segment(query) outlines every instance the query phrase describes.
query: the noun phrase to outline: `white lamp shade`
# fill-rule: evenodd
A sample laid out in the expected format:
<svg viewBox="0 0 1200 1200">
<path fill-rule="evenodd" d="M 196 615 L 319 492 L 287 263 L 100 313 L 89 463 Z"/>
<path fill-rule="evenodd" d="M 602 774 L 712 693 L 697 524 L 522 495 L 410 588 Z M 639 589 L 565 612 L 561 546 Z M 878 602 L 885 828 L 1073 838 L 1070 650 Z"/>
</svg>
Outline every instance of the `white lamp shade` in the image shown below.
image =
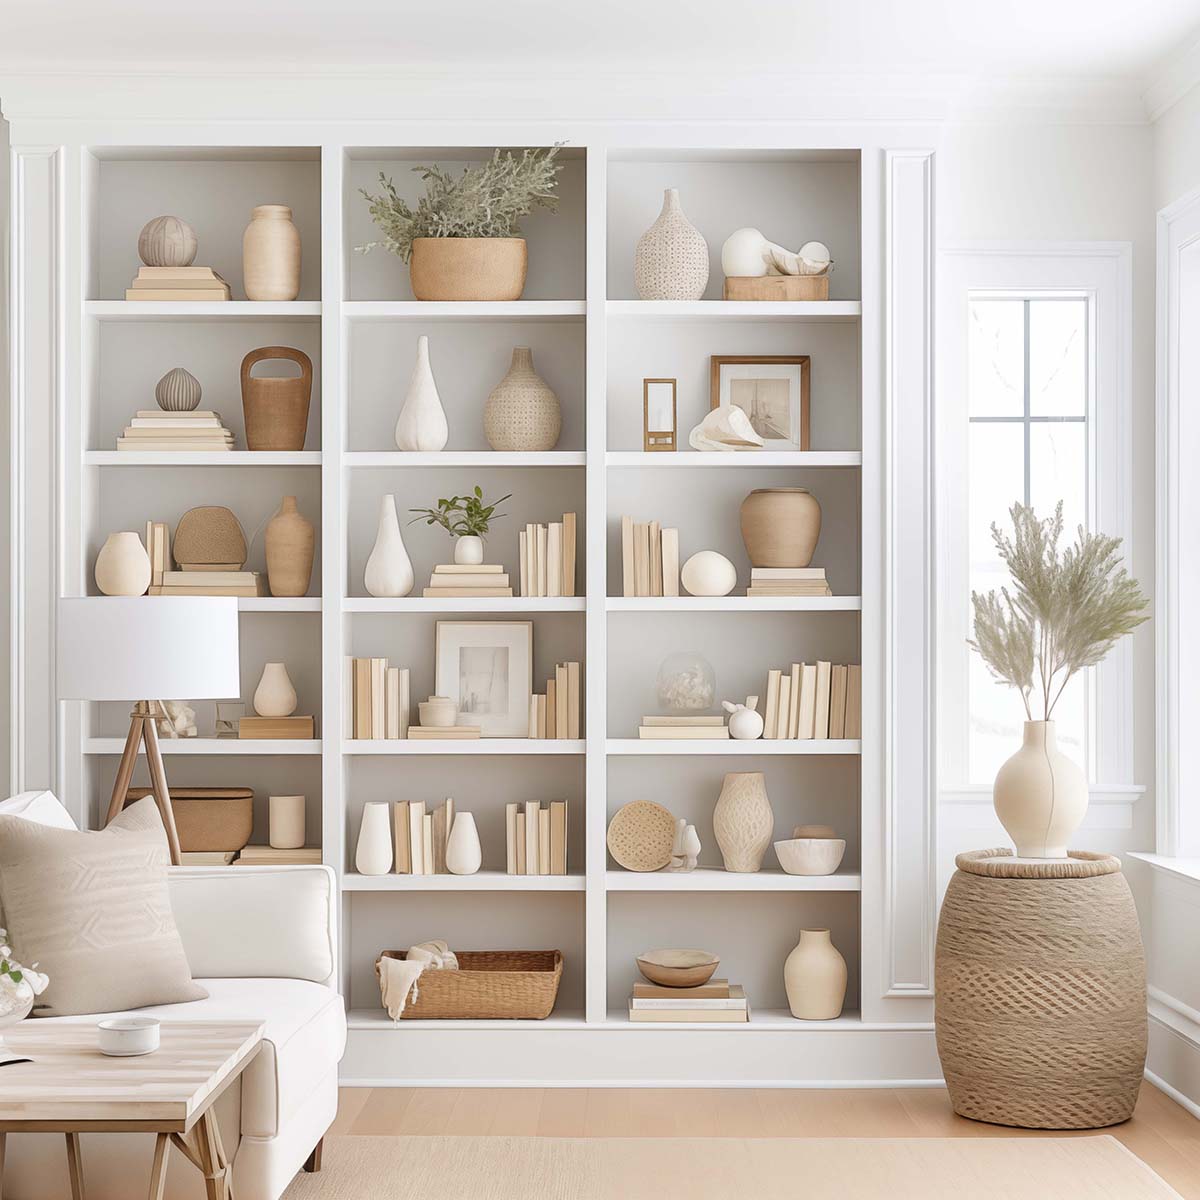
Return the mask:
<svg viewBox="0 0 1200 1200">
<path fill-rule="evenodd" d="M 228 699 L 241 695 L 237 598 L 146 597 L 83 597 L 58 600 L 57 657 L 57 696 L 64 700 L 114 701 Z"/>
</svg>

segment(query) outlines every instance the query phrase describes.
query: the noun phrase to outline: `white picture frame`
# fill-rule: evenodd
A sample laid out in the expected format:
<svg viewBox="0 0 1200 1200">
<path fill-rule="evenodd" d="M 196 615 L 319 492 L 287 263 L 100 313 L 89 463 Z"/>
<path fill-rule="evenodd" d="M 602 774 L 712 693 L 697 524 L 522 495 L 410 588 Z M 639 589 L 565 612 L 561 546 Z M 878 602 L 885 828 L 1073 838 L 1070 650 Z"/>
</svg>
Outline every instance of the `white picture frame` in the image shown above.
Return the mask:
<svg viewBox="0 0 1200 1200">
<path fill-rule="evenodd" d="M 479 622 L 437 621 L 436 628 L 435 670 L 435 694 L 451 697 L 459 707 L 458 725 L 479 727 L 482 737 L 528 737 L 532 674 L 532 621 Z"/>
</svg>

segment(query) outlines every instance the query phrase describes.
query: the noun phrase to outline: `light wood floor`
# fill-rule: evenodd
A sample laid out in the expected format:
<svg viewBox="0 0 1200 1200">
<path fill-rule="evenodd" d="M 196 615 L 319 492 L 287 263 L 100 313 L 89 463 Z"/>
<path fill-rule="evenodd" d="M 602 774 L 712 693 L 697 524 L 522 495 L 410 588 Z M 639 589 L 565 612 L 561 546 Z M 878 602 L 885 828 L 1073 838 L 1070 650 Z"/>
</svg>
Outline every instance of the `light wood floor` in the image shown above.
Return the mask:
<svg viewBox="0 0 1200 1200">
<path fill-rule="evenodd" d="M 952 1113 L 944 1089 L 869 1090 L 509 1089 L 349 1089 L 341 1090 L 339 1114 L 330 1133 L 347 1135 L 513 1135 L 583 1137 L 727 1136 L 732 1137 L 933 1137 L 1044 1136 L 1039 1134 L 963 1120 Z M 1200 1200 L 1200 1122 L 1149 1083 L 1143 1085 L 1135 1114 L 1129 1122 L 1107 1130 L 1155 1170 L 1187 1200 Z"/>
</svg>

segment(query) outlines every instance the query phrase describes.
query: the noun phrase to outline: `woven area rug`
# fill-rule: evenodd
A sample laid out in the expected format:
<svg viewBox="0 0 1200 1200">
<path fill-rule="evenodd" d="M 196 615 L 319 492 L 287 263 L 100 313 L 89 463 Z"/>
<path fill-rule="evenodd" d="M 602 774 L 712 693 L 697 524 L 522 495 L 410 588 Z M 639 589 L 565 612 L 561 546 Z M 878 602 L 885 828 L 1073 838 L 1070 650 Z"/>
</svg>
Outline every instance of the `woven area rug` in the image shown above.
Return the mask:
<svg viewBox="0 0 1200 1200">
<path fill-rule="evenodd" d="M 752 1139 L 605 1138 L 583 1139 L 495 1136 L 337 1136 L 326 1139 L 322 1173 L 297 1176 L 283 1200 L 663 1200 L 794 1200 L 801 1195 L 824 1200 L 1003 1200 L 1068 1197 L 1078 1200 L 1180 1200 L 1178 1193 L 1110 1135 L 1068 1138 Z"/>
</svg>

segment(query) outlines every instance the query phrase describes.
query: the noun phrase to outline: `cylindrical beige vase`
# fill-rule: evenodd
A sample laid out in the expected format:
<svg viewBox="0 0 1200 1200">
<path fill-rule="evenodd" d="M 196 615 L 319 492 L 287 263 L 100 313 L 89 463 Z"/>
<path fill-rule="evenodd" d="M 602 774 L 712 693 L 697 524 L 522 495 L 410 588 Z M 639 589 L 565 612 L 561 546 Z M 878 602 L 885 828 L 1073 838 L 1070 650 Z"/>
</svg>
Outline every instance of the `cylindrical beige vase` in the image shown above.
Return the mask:
<svg viewBox="0 0 1200 1200">
<path fill-rule="evenodd" d="M 751 564 L 755 567 L 780 568 L 803 568 L 809 565 L 816 547 L 821 527 L 821 507 L 807 488 L 789 487 L 754 489 L 743 501 L 740 511 L 741 532 Z"/>
<path fill-rule="evenodd" d="M 296 299 L 300 291 L 301 243 L 299 232 L 293 223 L 290 206 L 266 203 L 252 209 L 252 218 L 243 235 L 243 278 L 247 299 L 254 301 L 290 301 Z"/>
<path fill-rule="evenodd" d="M 292 849 L 304 847 L 306 834 L 305 815 L 306 798 L 302 795 L 271 795 L 269 799 L 269 843 L 271 847 L 282 849 Z"/>
<path fill-rule="evenodd" d="M 95 578 L 98 589 L 102 594 L 110 596 L 140 596 L 146 593 L 151 581 L 151 564 L 140 537 L 136 532 L 124 531 L 110 534 L 98 554 L 95 565 Z"/>
<path fill-rule="evenodd" d="M 713 829 L 723 858 L 726 871 L 744 873 L 758 872 L 772 835 L 773 817 L 763 775 L 760 771 L 725 774 L 721 792 L 713 813 Z"/>
<path fill-rule="evenodd" d="M 278 512 L 268 522 L 265 533 L 265 546 L 268 580 L 272 596 L 280 597 L 296 597 L 305 595 L 310 584 L 315 548 L 315 532 L 312 522 L 298 512 L 296 496 L 285 496 Z"/>
<path fill-rule="evenodd" d="M 513 452 L 552 450 L 557 444 L 562 428 L 561 409 L 557 396 L 534 369 L 531 348 L 514 346 L 509 370 L 488 397 L 484 412 L 484 434 L 493 450 Z"/>
<path fill-rule="evenodd" d="M 784 965 L 784 983 L 791 1013 L 795 1018 L 810 1020 L 833 1020 L 841 1014 L 847 983 L 847 967 L 843 957 L 833 944 L 829 929 L 803 929 L 797 946 L 789 953 Z"/>
<path fill-rule="evenodd" d="M 508 301 L 520 299 L 524 288 L 527 268 L 527 246 L 524 238 L 414 238 L 410 267 L 410 284 L 416 300 L 438 301 Z"/>
</svg>

